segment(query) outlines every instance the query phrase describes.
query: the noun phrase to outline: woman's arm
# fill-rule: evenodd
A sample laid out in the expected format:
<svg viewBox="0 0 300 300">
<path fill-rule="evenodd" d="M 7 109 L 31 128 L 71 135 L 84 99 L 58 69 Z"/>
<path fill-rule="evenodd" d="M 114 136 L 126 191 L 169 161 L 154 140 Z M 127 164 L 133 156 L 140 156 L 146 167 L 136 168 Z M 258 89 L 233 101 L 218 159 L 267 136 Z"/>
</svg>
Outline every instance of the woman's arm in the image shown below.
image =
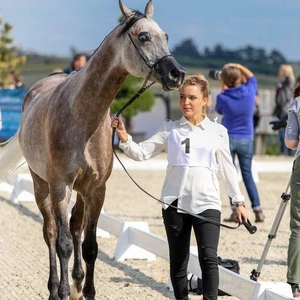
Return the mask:
<svg viewBox="0 0 300 300">
<path fill-rule="evenodd" d="M 172 123 L 171 121 L 164 123 L 162 127 L 158 130 L 156 134 L 155 134 L 147 140 L 143 141 L 138 144 L 133 141 L 131 136 L 127 132 L 125 128 L 124 123 L 119 118 L 115 117 L 111 123 L 111 128 L 116 128 L 116 132 L 120 138 L 120 142 L 119 146 L 124 152 L 127 156 L 137 161 L 141 161 L 149 159 L 157 155 L 166 149 L 167 146 L 168 128 L 171 127 Z"/>
<path fill-rule="evenodd" d="M 288 111 L 288 116 L 286 129 L 285 136 L 285 143 L 287 147 L 293 150 L 297 149 L 299 141 L 299 135 L 300 133 L 298 119 L 295 110 L 299 110 L 296 108 L 298 107 L 297 102 L 293 102 L 293 104 L 292 105 Z M 293 101 L 298 101 L 296 100 L 295 100 Z"/>
<path fill-rule="evenodd" d="M 238 68 L 241 72 L 243 76 L 247 79 L 248 79 L 254 76 L 254 74 L 247 68 L 240 64 L 234 63 L 232 63 L 227 65 L 232 66 Z"/>
<path fill-rule="evenodd" d="M 216 153 L 217 162 L 220 168 L 221 176 L 223 182 L 227 193 L 229 197 L 231 197 L 233 203 L 237 205 L 237 209 L 238 219 L 241 224 L 243 220 L 247 220 L 248 216 L 247 212 L 244 206 L 238 205 L 239 203 L 244 202 L 244 197 L 241 193 L 238 181 L 237 171 L 235 166 L 233 165 L 232 158 L 229 147 L 229 138 L 226 129 L 222 130 L 221 137 L 222 141 L 220 147 Z"/>
</svg>

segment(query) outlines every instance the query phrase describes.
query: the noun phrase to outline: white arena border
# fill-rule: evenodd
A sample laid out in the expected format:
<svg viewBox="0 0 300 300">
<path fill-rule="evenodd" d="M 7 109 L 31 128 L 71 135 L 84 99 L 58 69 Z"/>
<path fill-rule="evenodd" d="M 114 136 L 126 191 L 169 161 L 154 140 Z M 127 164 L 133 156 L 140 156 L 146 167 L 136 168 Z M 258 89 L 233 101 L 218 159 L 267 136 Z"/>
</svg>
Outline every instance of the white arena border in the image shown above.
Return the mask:
<svg viewBox="0 0 300 300">
<path fill-rule="evenodd" d="M 118 261 L 123 261 L 127 259 L 145 259 L 152 261 L 156 259 L 156 255 L 168 261 L 169 257 L 168 245 L 167 240 L 150 233 L 147 222 L 126 222 L 120 221 L 108 215 L 102 211 L 98 223 L 98 228 L 97 235 L 101 237 L 109 237 L 109 233 L 119 238 L 115 249 L 114 258 Z M 229 294 L 241 300 L 292 300 L 293 298 L 290 286 L 286 283 L 253 281 L 239 274 L 232 272 L 221 266 L 219 266 L 220 281 L 219 288 Z M 11 193 L 11 201 L 16 204 L 22 202 L 34 202 L 32 177 L 28 174 L 11 174 L 7 181 L 0 184 L 0 191 Z M 201 272 L 195 247 L 191 247 L 191 251 L 188 268 L 188 271 L 196 276 L 201 278 Z M 169 288 L 172 290 L 172 285 L 168 283 Z"/>
<path fill-rule="evenodd" d="M 257 160 L 253 159 L 252 163 L 254 166 L 254 172 L 261 173 L 291 173 L 292 169 L 293 161 L 291 160 L 281 161 L 277 159 L 273 160 Z M 124 165 L 126 169 L 130 170 L 149 171 L 153 170 L 158 171 L 165 171 L 167 166 L 167 160 L 160 158 L 154 158 L 150 160 L 142 161 L 134 161 L 128 158 L 120 157 L 121 161 Z M 116 170 L 121 170 L 123 169 L 120 163 L 115 159 L 113 167 Z"/>
</svg>

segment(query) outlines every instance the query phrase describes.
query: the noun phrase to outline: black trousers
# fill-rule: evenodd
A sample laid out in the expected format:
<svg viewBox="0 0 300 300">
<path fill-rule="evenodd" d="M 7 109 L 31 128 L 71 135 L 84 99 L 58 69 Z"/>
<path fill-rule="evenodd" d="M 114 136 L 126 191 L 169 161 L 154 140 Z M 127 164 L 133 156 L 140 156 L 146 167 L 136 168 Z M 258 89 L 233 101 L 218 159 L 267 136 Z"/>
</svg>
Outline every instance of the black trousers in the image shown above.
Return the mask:
<svg viewBox="0 0 300 300">
<path fill-rule="evenodd" d="M 162 213 L 166 232 L 169 246 L 170 264 L 170 276 L 176 299 L 188 300 L 188 292 L 187 269 L 190 251 L 190 246 L 191 230 L 193 227 L 197 243 L 199 261 L 202 273 L 203 295 L 203 300 L 213 300 L 217 299 L 218 294 L 219 278 L 217 252 L 220 230 L 219 226 L 202 220 L 187 214 L 182 213 L 178 213 L 176 209 L 170 207 L 165 210 L 162 208 Z M 205 211 L 199 215 L 204 216 L 215 221 L 220 222 L 220 211 L 211 209 Z M 171 204 L 177 207 L 177 200 Z"/>
</svg>

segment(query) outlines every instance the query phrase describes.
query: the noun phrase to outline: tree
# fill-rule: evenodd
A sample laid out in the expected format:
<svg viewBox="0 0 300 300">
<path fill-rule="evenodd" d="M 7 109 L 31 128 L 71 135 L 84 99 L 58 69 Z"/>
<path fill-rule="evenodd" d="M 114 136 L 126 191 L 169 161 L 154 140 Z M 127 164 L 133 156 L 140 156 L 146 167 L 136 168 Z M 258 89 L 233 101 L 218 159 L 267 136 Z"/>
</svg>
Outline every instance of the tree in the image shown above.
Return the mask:
<svg viewBox="0 0 300 300">
<path fill-rule="evenodd" d="M 3 23 L 1 16 L 0 17 L 0 86 L 7 87 L 9 83 L 9 79 L 8 75 L 10 71 L 14 70 L 15 71 L 19 71 L 21 66 L 25 64 L 27 58 L 18 54 L 18 48 L 12 44 L 14 40 L 10 36 L 13 27 L 7 23 Z"/>
<path fill-rule="evenodd" d="M 177 46 L 175 48 L 173 52 L 174 55 L 177 56 L 187 56 L 193 58 L 199 58 L 201 57 L 194 42 L 191 38 L 188 38 L 183 41 Z"/>
<path fill-rule="evenodd" d="M 144 80 L 143 78 L 139 78 L 129 75 L 126 79 L 112 104 L 111 105 L 111 113 L 117 113 L 130 99 L 133 96 L 138 92 L 141 87 L 141 85 Z M 138 98 L 122 112 L 122 116 L 125 120 L 126 129 L 129 133 L 132 131 L 131 120 L 135 116 L 140 112 L 152 111 L 150 110 L 154 104 L 154 96 L 152 92 L 147 90 Z"/>
<path fill-rule="evenodd" d="M 279 66 L 281 64 L 283 64 L 287 62 L 286 58 L 277 50 L 275 49 L 273 50 L 272 50 L 269 56 L 269 58 L 272 62 L 274 65 Z"/>
</svg>

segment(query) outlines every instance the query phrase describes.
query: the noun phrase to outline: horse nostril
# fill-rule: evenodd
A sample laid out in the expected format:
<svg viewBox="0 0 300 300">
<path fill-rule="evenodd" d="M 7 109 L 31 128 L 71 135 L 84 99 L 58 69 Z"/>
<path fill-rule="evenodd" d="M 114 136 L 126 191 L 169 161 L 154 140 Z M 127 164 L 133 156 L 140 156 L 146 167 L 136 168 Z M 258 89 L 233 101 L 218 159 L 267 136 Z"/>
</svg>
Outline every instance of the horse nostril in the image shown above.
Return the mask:
<svg viewBox="0 0 300 300">
<path fill-rule="evenodd" d="M 180 71 L 179 70 L 175 68 L 176 69 L 171 70 L 170 74 L 171 74 L 172 77 L 177 78 L 180 76 Z"/>
</svg>

